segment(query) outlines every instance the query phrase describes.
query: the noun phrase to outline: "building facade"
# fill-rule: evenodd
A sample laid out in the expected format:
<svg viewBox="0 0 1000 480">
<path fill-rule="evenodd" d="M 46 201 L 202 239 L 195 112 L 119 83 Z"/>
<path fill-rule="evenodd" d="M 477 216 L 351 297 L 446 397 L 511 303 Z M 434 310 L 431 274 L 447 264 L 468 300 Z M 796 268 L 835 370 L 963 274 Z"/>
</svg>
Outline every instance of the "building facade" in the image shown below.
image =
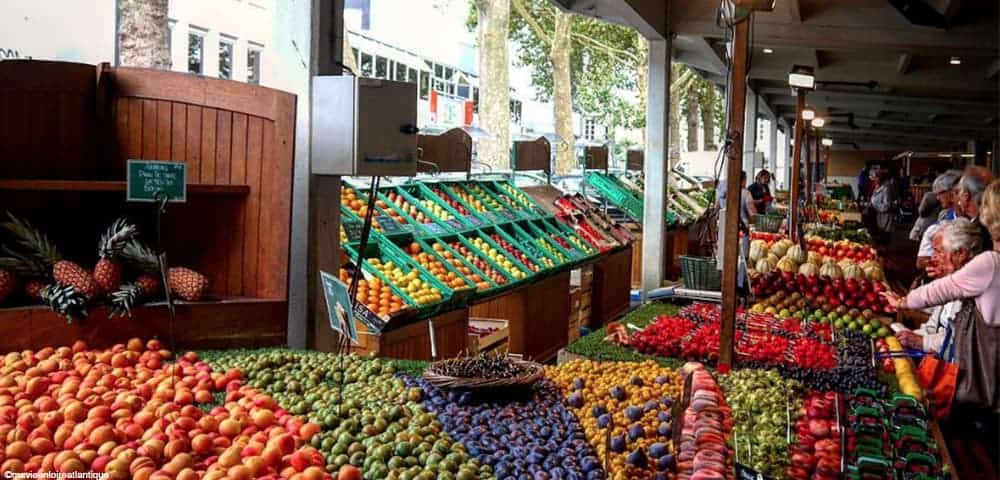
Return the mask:
<svg viewBox="0 0 1000 480">
<path fill-rule="evenodd" d="M 273 36 L 275 0 L 170 0 L 168 11 L 170 31 L 170 54 L 172 70 L 269 86 L 269 78 L 273 78 L 273 62 L 269 55 L 268 48 Z"/>
</svg>

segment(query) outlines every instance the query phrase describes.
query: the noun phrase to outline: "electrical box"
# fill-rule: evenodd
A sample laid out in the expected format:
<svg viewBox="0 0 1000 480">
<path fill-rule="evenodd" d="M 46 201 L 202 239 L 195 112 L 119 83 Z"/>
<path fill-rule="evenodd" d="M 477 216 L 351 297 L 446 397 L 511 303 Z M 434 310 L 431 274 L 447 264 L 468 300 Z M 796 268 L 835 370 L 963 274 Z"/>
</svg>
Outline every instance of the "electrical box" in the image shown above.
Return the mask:
<svg viewBox="0 0 1000 480">
<path fill-rule="evenodd" d="M 348 176 L 415 176 L 417 163 L 417 84 L 348 76 L 317 76 L 313 78 L 312 99 L 311 170 L 313 174 Z"/>
</svg>

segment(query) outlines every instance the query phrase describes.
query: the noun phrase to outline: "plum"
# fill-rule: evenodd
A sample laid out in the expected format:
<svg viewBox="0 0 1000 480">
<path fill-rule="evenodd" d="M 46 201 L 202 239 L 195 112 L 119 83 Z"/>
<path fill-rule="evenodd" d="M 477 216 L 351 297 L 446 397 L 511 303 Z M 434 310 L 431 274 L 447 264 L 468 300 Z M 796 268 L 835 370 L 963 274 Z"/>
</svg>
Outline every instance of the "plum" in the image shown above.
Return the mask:
<svg viewBox="0 0 1000 480">
<path fill-rule="evenodd" d="M 616 453 L 620 453 L 624 452 L 626 444 L 625 440 L 621 435 L 612 437 L 610 444 L 610 450 Z"/>
<path fill-rule="evenodd" d="M 605 406 L 601 404 L 596 405 L 592 407 L 592 412 L 591 412 L 593 417 L 599 417 L 604 414 L 608 413 L 608 412 Z"/>
<path fill-rule="evenodd" d="M 662 457 L 668 453 L 668 448 L 666 444 L 659 442 L 652 444 L 649 448 L 649 456 L 653 458 L 658 458 Z"/>
<path fill-rule="evenodd" d="M 637 439 L 645 437 L 645 433 L 643 427 L 638 424 L 633 424 L 628 430 L 629 439 L 633 441 L 637 440 Z"/>
<path fill-rule="evenodd" d="M 658 426 L 657 430 L 657 434 L 664 437 L 671 437 L 672 429 L 671 425 L 667 422 L 661 422 Z"/>
<path fill-rule="evenodd" d="M 645 403 L 643 407 L 643 411 L 646 412 L 653 411 L 657 409 L 659 405 L 657 401 L 650 400 Z"/>
<path fill-rule="evenodd" d="M 665 411 L 660 411 L 657 416 L 658 420 L 662 422 L 667 422 L 671 421 L 671 417 L 672 418 L 670 413 Z"/>
<path fill-rule="evenodd" d="M 583 389 L 585 386 L 585 381 L 581 378 L 578 377 L 573 380 L 572 386 L 573 384 L 573 389 L 578 390 Z"/>
<path fill-rule="evenodd" d="M 645 468 L 648 466 L 646 454 L 640 449 L 636 449 L 626 458 L 626 462 L 631 465 L 637 467 L 641 468 Z"/>
<path fill-rule="evenodd" d="M 597 422 L 597 426 L 601 428 L 606 428 L 610 426 L 612 422 L 612 418 L 609 414 L 605 413 L 598 417 Z"/>
<path fill-rule="evenodd" d="M 640 387 L 644 385 L 644 382 L 641 377 L 636 376 L 631 379 L 630 383 L 635 386 L 640 386 Z"/>
<path fill-rule="evenodd" d="M 579 408 L 583 407 L 584 403 L 584 399 L 581 392 L 575 392 L 569 396 L 566 402 L 571 406 L 575 408 Z"/>
<path fill-rule="evenodd" d="M 621 401 L 625 399 L 626 395 L 625 389 L 620 386 L 615 386 L 610 389 L 610 396 L 615 399 Z"/>
<path fill-rule="evenodd" d="M 638 407 L 634 406 L 630 406 L 625 409 L 625 414 L 628 419 L 633 422 L 638 421 L 642 417 L 643 411 Z"/>
</svg>

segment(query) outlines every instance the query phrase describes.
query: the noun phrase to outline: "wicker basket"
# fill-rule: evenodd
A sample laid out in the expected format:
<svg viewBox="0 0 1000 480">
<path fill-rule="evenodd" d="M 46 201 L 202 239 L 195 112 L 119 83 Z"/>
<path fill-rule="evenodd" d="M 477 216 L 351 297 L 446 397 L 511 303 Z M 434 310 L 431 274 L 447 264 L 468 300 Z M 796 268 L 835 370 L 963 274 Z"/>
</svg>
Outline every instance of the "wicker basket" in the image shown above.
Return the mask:
<svg viewBox="0 0 1000 480">
<path fill-rule="evenodd" d="M 513 362 L 527 367 L 528 373 L 517 377 L 503 378 L 484 378 L 454 377 L 435 373 L 435 367 L 449 360 L 432 363 L 421 376 L 428 382 L 436 387 L 444 389 L 489 390 L 506 390 L 529 388 L 544 377 L 544 368 L 541 364 L 524 360 L 514 359 Z"/>
<path fill-rule="evenodd" d="M 679 256 L 679 260 L 682 276 L 684 283 L 687 288 L 696 290 L 717 291 L 721 290 L 721 275 L 717 267 L 715 258 L 709 257 Z"/>
<path fill-rule="evenodd" d="M 752 217 L 752 222 L 754 229 L 761 232 L 776 233 L 778 232 L 785 217 L 778 216 L 754 214 Z"/>
</svg>

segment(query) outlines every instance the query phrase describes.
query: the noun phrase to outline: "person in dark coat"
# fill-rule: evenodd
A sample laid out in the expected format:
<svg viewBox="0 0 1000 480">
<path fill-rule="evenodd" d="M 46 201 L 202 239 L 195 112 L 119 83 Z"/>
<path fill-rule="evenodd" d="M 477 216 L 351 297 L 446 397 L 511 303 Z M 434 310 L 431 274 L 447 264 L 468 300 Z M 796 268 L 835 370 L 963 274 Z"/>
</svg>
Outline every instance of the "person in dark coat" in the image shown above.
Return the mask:
<svg viewBox="0 0 1000 480">
<path fill-rule="evenodd" d="M 755 211 L 760 214 L 767 212 L 773 202 L 773 198 L 769 186 L 771 179 L 771 175 L 769 171 L 765 170 L 761 170 L 755 177 L 755 183 L 748 188 L 752 196 Z"/>
</svg>

